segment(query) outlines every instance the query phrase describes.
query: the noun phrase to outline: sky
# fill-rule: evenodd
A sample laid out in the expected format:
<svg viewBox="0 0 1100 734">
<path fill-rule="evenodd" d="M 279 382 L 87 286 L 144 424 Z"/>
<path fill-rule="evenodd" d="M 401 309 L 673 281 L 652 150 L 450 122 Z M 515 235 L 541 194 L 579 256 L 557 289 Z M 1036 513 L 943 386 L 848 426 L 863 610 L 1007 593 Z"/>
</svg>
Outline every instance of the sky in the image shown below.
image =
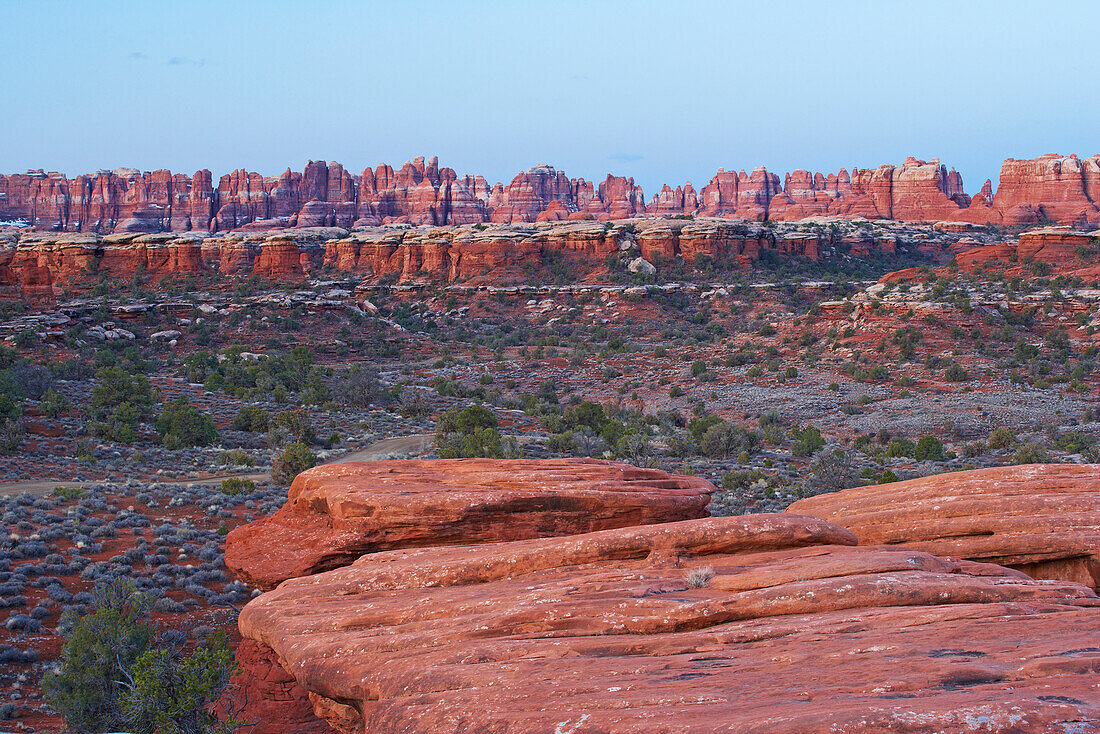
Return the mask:
<svg viewBox="0 0 1100 734">
<path fill-rule="evenodd" d="M 271 176 L 315 158 L 341 162 L 353 174 L 384 161 L 396 167 L 417 155 L 439 155 L 440 165 L 506 182 L 524 168 L 547 162 L 575 177 L 632 176 L 651 196 L 663 183 L 704 185 L 719 168 L 824 171 L 935 157 L 960 171 L 970 194 L 996 175 L 1004 157 L 1029 158 L 1049 152 L 1087 156 L 1100 152 L 1100 49 L 1093 38 L 1100 23 L 1100 2 L 894 2 L 847 2 L 537 1 L 239 2 L 73 2 L 0 0 L 1 106 L 0 173 L 42 168 L 72 175 L 116 166 L 188 172 L 207 167 L 217 175 L 242 167 Z"/>
</svg>

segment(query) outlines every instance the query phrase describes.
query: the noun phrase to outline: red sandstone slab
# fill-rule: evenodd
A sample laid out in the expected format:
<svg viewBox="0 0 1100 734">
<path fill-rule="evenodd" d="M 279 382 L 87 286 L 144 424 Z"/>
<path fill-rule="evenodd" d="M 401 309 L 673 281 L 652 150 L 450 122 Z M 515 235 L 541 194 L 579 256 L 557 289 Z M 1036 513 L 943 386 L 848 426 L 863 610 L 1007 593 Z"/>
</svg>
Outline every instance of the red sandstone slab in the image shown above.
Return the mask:
<svg viewBox="0 0 1100 734">
<path fill-rule="evenodd" d="M 346 732 L 674 732 L 1087 731 L 1100 725 L 1100 599 L 1082 585 L 1029 579 L 1018 572 L 984 564 L 954 562 L 905 548 L 853 547 L 854 538 L 843 529 L 814 518 L 781 514 L 706 519 L 500 544 L 393 551 L 369 555 L 342 569 L 289 581 L 247 604 L 239 619 L 243 635 L 270 647 L 314 702 L 315 711 Z"/>
<path fill-rule="evenodd" d="M 1060 464 L 1002 467 L 944 474 L 883 485 L 871 485 L 803 499 L 789 506 L 789 512 L 823 518 L 850 529 L 864 544 L 902 545 L 945 556 L 995 563 L 1016 568 L 1034 577 L 1074 581 L 1096 588 L 1100 585 L 1100 465 L 1070 465 Z"/>
<path fill-rule="evenodd" d="M 494 542 L 583 533 L 596 530 L 704 517 L 713 487 L 707 480 L 603 460 L 579 459 L 519 460 L 461 459 L 457 460 L 353 462 L 316 467 L 300 474 L 293 482 L 286 505 L 271 516 L 232 531 L 226 541 L 226 565 L 242 579 L 261 588 L 271 588 L 284 580 L 344 566 L 364 554 L 401 548 Z"/>
</svg>

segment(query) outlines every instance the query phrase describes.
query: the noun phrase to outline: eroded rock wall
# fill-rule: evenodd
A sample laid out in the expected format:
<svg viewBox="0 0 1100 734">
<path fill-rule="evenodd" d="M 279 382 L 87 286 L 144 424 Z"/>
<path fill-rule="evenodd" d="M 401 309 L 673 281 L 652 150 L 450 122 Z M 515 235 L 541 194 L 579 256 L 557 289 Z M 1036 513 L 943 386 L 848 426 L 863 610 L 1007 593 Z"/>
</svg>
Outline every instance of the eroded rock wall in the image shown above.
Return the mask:
<svg viewBox="0 0 1100 734">
<path fill-rule="evenodd" d="M 665 186 L 647 203 L 642 190 L 631 178 L 609 175 L 599 184 L 569 176 L 548 165 L 533 166 L 506 184 L 491 184 L 481 175 L 458 176 L 453 169 L 440 167 L 437 158 L 416 157 L 396 170 L 385 163 L 354 175 L 335 162 L 309 161 L 301 172 L 288 169 L 275 177 L 241 169 L 220 176 L 216 183 L 208 169 L 189 175 L 162 170 L 146 172 L 123 168 L 68 178 L 63 174 L 38 170 L 0 176 L 0 221 L 18 221 L 40 230 L 95 233 L 214 232 L 324 226 L 372 226 L 384 224 L 449 225 L 482 222 L 508 223 L 589 219 L 610 220 L 639 216 L 704 216 L 755 221 L 795 221 L 812 215 L 924 222 L 947 220 L 1014 225 L 1038 223 L 1100 225 L 1100 154 L 1085 159 L 1050 154 L 1033 160 L 1005 160 L 997 193 L 988 185 L 972 198 L 964 192 L 961 176 L 935 159 L 928 162 L 909 157 L 904 163 L 828 174 L 797 170 L 781 178 L 759 166 L 750 172 L 721 170 L 697 192 L 690 182 L 675 187 Z"/>
</svg>

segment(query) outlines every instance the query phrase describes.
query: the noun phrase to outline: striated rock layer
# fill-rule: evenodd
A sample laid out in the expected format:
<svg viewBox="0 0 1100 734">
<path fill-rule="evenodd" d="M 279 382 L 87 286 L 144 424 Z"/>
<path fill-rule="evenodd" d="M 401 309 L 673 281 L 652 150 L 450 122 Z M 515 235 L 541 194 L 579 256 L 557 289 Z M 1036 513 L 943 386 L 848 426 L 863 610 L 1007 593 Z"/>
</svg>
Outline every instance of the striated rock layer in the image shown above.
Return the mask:
<svg viewBox="0 0 1100 734">
<path fill-rule="evenodd" d="M 384 163 L 355 175 L 336 162 L 309 161 L 302 170 L 268 176 L 238 168 L 217 180 L 205 169 L 191 175 L 123 168 L 68 178 L 60 173 L 39 170 L 0 176 L 0 221 L 17 221 L 41 230 L 97 233 L 212 232 L 324 226 L 352 227 L 398 223 L 437 225 L 495 222 L 501 223 L 687 215 L 755 220 L 793 220 L 822 215 L 924 222 L 947 220 L 1014 225 L 1047 222 L 1079 226 L 1100 224 L 1100 154 L 1085 159 L 1050 154 L 1033 160 L 1006 159 L 1001 169 L 999 190 L 994 195 L 989 181 L 973 198 L 964 193 L 961 175 L 933 160 L 906 159 L 903 164 L 843 170 L 828 176 L 799 169 L 781 178 L 760 166 L 749 173 L 721 170 L 698 192 L 689 182 L 675 188 L 665 185 L 647 204 L 642 189 L 630 178 L 609 175 L 599 184 L 568 176 L 549 165 L 533 166 L 506 185 L 440 167 L 437 158 L 416 157 L 397 170 Z"/>
<path fill-rule="evenodd" d="M 1018 572 L 986 564 L 946 560 L 917 550 L 855 546 L 847 530 L 815 518 L 781 514 L 705 519 L 501 544 L 405 550 L 366 555 L 348 567 L 289 581 L 249 602 L 238 619 L 243 636 L 268 646 L 309 695 L 317 713 L 343 732 L 676 732 L 1089 731 L 1099 726 L 1100 600 L 1083 585 L 1030 579 Z"/>
<path fill-rule="evenodd" d="M 1062 274 L 1079 274 L 1083 277 L 1095 277 L 1097 255 L 1100 255 L 1100 231 L 1082 232 L 1065 227 L 1041 227 L 1021 233 L 1018 241 L 983 245 L 962 251 L 954 255 L 958 264 L 964 270 L 971 271 L 983 266 L 1025 267 L 1034 263 L 1045 263 L 1051 266 L 1051 272 Z"/>
<path fill-rule="evenodd" d="M 350 230 L 337 227 L 306 227 L 210 235 L 194 233 L 112 234 L 0 231 L 0 287 L 16 288 L 23 296 L 50 296 L 66 288 L 86 286 L 102 278 L 128 280 L 139 274 L 150 279 L 188 275 L 260 276 L 273 279 L 302 279 L 325 271 L 357 273 L 368 279 L 507 282 L 522 280 L 534 270 L 563 262 L 575 268 L 578 278 L 606 267 L 607 257 L 628 251 L 657 262 L 671 263 L 677 256 L 694 265 L 701 255 L 734 266 L 748 267 L 767 250 L 820 261 L 829 253 L 844 252 L 856 256 L 895 251 L 896 237 L 859 228 L 857 237 L 814 223 L 768 226 L 709 218 L 691 220 L 643 219 L 607 222 L 566 219 L 535 223 L 411 227 L 407 225 L 365 226 Z"/>
<path fill-rule="evenodd" d="M 995 563 L 1020 570 L 1035 578 L 1073 581 L 1100 589 L 1100 465 L 1068 465 L 1061 464 L 1002 467 L 944 474 L 889 484 L 865 486 L 799 500 L 788 508 L 789 512 L 822 518 L 846 527 L 856 535 L 861 543 L 905 546 L 945 556 Z"/>
<path fill-rule="evenodd" d="M 339 463 L 316 467 L 297 475 L 290 488 L 287 503 L 273 515 L 233 530 L 226 540 L 225 563 L 239 578 L 266 590 L 289 578 L 309 575 L 348 564 L 364 554 L 403 548 L 493 542 L 584 533 L 596 530 L 704 517 L 714 486 L 704 479 L 595 459 L 504 460 L 488 459 L 416 460 Z"/>
</svg>

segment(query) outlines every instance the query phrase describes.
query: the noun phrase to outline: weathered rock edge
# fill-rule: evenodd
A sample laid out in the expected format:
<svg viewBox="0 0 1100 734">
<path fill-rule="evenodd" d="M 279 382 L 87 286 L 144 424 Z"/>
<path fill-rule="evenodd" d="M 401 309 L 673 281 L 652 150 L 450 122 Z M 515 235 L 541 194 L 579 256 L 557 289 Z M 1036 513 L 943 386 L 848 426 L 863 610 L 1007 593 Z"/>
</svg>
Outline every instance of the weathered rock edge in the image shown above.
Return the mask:
<svg viewBox="0 0 1100 734">
<path fill-rule="evenodd" d="M 1095 683 L 1100 670 L 1100 599 L 1082 585 L 1034 580 L 1009 569 L 896 548 L 855 547 L 852 533 L 817 518 L 780 514 L 705 519 L 503 544 L 394 551 L 364 556 L 349 567 L 285 582 L 247 605 L 238 619 L 243 636 L 271 647 L 286 670 L 309 692 L 317 712 L 342 731 L 432 732 L 665 731 L 807 732 L 1072 730 L 1100 725 L 1100 702 Z"/>
<path fill-rule="evenodd" d="M 1100 465 L 1055 464 L 1002 467 L 948 473 L 889 484 L 865 486 L 799 500 L 788 508 L 789 513 L 819 517 L 850 529 L 862 544 L 901 545 L 944 556 L 994 563 L 1018 569 L 1035 578 L 1072 581 L 1100 589 Z"/>
<path fill-rule="evenodd" d="M 365 554 L 401 548 L 495 542 L 575 534 L 614 528 L 704 517 L 714 486 L 705 479 L 640 468 L 613 461 L 589 459 L 506 460 L 490 459 L 461 459 L 453 460 L 405 460 L 341 463 L 315 467 L 295 477 L 284 506 L 268 517 L 234 529 L 226 539 L 225 563 L 234 574 L 251 585 L 267 590 L 288 579 L 344 566 Z"/>
</svg>

